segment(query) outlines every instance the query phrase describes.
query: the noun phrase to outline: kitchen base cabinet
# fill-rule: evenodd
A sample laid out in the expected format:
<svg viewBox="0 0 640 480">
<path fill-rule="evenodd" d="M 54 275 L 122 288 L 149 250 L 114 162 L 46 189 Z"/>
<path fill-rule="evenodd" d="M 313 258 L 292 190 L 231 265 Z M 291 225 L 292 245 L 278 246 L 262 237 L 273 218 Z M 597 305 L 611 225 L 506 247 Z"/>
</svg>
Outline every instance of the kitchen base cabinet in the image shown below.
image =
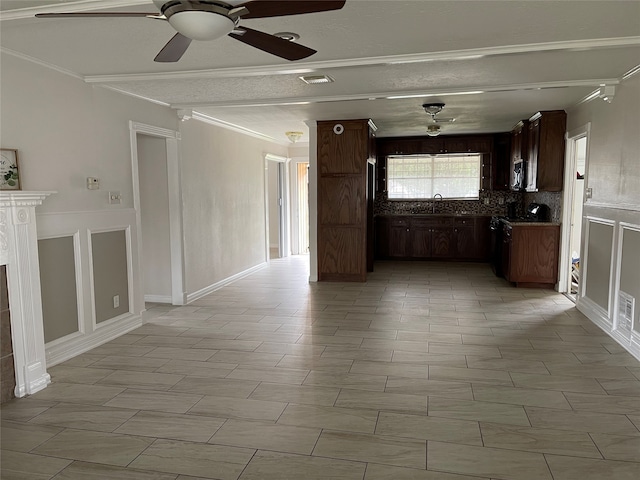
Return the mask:
<svg viewBox="0 0 640 480">
<path fill-rule="evenodd" d="M 479 216 L 426 215 L 421 216 L 400 215 L 396 216 L 380 216 L 376 218 L 376 259 L 461 260 L 488 260 L 490 252 L 489 237 L 489 217 Z"/>
<path fill-rule="evenodd" d="M 506 279 L 517 286 L 528 287 L 554 288 L 558 278 L 558 265 L 560 226 L 556 224 L 515 224 L 505 225 L 503 233 L 502 266 Z"/>
</svg>

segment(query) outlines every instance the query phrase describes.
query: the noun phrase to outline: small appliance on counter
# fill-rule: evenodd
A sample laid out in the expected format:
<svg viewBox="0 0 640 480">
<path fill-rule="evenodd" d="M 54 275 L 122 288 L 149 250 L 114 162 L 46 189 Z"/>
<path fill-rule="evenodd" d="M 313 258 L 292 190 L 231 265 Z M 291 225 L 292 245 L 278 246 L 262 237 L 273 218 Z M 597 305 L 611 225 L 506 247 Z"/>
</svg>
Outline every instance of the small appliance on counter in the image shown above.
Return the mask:
<svg viewBox="0 0 640 480">
<path fill-rule="evenodd" d="M 546 222 L 550 221 L 549 214 L 549 207 L 544 204 L 540 204 L 533 202 L 527 207 L 526 216 L 526 220 L 530 222 Z"/>
</svg>

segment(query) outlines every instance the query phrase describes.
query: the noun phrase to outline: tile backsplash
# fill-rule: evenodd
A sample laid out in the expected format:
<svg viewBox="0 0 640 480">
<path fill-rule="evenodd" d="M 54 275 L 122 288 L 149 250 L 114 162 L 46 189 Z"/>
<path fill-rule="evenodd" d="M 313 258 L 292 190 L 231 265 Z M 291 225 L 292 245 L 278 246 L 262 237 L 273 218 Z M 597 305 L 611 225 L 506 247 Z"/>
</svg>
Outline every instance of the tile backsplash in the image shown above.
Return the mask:
<svg viewBox="0 0 640 480">
<path fill-rule="evenodd" d="M 524 215 L 526 205 L 533 202 L 549 205 L 550 221 L 559 222 L 561 213 L 562 192 L 546 192 L 526 193 L 506 191 L 480 191 L 478 200 L 439 200 L 433 201 L 389 200 L 385 192 L 377 192 L 374 204 L 374 215 L 411 214 L 421 214 L 430 213 L 455 214 L 495 215 L 507 216 L 507 203 L 517 202 L 517 215 Z"/>
</svg>

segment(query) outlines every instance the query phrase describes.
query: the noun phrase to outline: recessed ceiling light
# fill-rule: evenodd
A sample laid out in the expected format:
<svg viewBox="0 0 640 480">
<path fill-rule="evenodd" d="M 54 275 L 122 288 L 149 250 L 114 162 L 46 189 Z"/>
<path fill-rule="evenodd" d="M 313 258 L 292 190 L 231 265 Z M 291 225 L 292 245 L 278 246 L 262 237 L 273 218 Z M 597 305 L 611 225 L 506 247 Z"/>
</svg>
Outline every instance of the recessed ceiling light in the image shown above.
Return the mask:
<svg viewBox="0 0 640 480">
<path fill-rule="evenodd" d="M 278 32 L 280 33 L 276 33 L 273 35 L 279 38 L 293 42 L 299 39 L 301 36 L 297 34 L 292 32 Z"/>
<path fill-rule="evenodd" d="M 318 84 L 333 83 L 334 79 L 326 75 L 310 75 L 306 76 L 301 76 L 298 78 L 307 84 Z"/>
</svg>

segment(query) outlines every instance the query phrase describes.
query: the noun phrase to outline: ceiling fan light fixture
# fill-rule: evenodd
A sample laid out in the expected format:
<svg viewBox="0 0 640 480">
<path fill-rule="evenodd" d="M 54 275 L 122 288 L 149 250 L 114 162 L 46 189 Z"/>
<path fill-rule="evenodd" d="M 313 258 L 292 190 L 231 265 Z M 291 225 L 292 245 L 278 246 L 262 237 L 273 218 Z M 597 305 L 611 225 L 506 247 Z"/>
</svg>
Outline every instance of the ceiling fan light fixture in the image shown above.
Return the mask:
<svg viewBox="0 0 640 480">
<path fill-rule="evenodd" d="M 185 11 L 177 12 L 168 17 L 168 21 L 174 29 L 183 35 L 193 40 L 198 40 L 203 41 L 216 39 L 226 35 L 233 31 L 235 24 L 232 19 L 224 15 L 213 12 L 189 10 L 191 11 Z"/>
<path fill-rule="evenodd" d="M 428 136 L 430 136 L 434 137 L 440 135 L 441 131 L 440 126 L 436 124 L 432 124 L 427 126 L 427 128 L 426 132 Z"/>
<path fill-rule="evenodd" d="M 445 105 L 444 103 L 426 103 L 422 105 L 427 114 L 434 116 L 442 110 Z"/>
</svg>

